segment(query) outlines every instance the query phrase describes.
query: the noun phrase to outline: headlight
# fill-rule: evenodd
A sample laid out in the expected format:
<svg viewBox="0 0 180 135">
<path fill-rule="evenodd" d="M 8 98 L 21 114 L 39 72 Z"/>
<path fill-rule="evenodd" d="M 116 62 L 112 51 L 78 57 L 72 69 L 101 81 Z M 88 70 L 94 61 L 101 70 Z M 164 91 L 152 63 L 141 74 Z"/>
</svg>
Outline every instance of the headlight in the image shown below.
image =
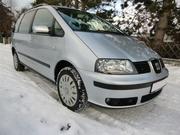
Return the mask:
<svg viewBox="0 0 180 135">
<path fill-rule="evenodd" d="M 108 74 L 134 74 L 138 72 L 136 70 L 130 61 L 129 60 L 125 60 L 111 59 L 99 59 L 96 61 L 95 70 L 97 72 Z"/>
</svg>

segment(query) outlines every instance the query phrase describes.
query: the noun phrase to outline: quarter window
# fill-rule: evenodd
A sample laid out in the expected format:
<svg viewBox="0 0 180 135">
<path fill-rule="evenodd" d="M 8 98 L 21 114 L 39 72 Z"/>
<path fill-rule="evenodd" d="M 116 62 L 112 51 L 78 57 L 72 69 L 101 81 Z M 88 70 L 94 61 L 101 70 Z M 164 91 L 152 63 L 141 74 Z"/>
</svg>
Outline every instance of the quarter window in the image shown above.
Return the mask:
<svg viewBox="0 0 180 135">
<path fill-rule="evenodd" d="M 55 21 L 54 26 L 54 35 L 57 36 L 62 36 L 60 37 L 64 36 L 64 32 L 60 25 L 59 25 L 57 21 Z"/>
</svg>

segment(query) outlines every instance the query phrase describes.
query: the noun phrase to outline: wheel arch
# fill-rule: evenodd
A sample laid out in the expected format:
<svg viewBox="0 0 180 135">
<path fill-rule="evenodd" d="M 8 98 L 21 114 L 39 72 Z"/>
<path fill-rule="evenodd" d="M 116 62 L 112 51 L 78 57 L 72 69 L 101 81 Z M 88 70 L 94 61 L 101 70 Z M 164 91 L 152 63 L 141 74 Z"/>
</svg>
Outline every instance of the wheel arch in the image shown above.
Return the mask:
<svg viewBox="0 0 180 135">
<path fill-rule="evenodd" d="M 58 62 L 55 67 L 54 72 L 54 78 L 55 82 L 56 82 L 58 74 L 61 69 L 65 67 L 70 66 L 76 69 L 77 70 L 75 66 L 73 66 L 75 65 L 70 62 L 66 60 L 62 60 Z"/>
</svg>

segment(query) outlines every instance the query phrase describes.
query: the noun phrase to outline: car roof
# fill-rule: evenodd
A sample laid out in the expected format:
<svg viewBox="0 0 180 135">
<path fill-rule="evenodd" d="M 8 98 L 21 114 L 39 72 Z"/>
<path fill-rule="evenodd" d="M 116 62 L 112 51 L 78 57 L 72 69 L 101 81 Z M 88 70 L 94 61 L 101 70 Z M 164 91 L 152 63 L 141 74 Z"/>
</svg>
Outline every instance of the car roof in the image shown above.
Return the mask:
<svg viewBox="0 0 180 135">
<path fill-rule="evenodd" d="M 82 10 L 77 9 L 64 6 L 56 5 L 49 5 L 45 3 L 41 3 L 43 4 L 39 4 L 35 6 L 34 6 L 21 14 L 22 15 L 37 9 L 42 8 L 47 8 L 47 9 L 51 8 L 58 9 L 58 8 L 70 10 L 80 11 Z M 82 12 L 84 12 L 83 10 Z"/>
<path fill-rule="evenodd" d="M 35 9 L 41 8 L 44 7 L 49 8 L 47 7 L 52 7 L 56 9 L 60 8 L 64 9 L 75 10 L 82 11 L 77 9 L 64 6 L 56 5 L 50 5 L 42 3 L 43 4 L 39 4 L 35 6 L 28 10 L 29 11 Z"/>
</svg>

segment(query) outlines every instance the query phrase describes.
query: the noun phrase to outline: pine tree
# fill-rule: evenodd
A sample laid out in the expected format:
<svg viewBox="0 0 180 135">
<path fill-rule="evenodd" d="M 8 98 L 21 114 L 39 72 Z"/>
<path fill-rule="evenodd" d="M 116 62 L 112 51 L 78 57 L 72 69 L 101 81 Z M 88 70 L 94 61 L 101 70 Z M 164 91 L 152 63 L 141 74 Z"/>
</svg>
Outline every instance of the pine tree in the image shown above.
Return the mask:
<svg viewBox="0 0 180 135">
<path fill-rule="evenodd" d="M 45 3 L 51 5 L 60 5 L 69 7 L 73 7 L 77 9 L 86 10 L 92 7 L 94 7 L 98 4 L 101 3 L 101 0 L 37 0 L 33 3 L 31 4 L 34 6 L 38 4 Z"/>
<path fill-rule="evenodd" d="M 63 4 L 63 0 L 37 0 L 32 3 L 33 6 L 44 3 L 51 5 L 57 5 L 62 2 Z"/>
<path fill-rule="evenodd" d="M 122 7 L 124 10 L 123 15 L 122 15 L 118 18 L 116 14 L 114 20 L 114 23 L 119 27 L 124 29 L 128 34 L 137 36 L 141 38 L 145 38 L 142 40 L 148 41 L 147 43 L 154 48 L 158 48 L 161 45 L 163 45 L 163 41 L 165 34 L 168 35 L 172 36 L 175 40 L 176 41 L 179 39 L 177 34 L 180 30 L 179 8 L 178 10 L 175 3 L 175 0 L 161 0 L 163 1 L 155 0 L 145 0 L 147 1 L 141 0 L 135 0 L 132 2 L 132 0 L 126 0 L 124 4 Z M 131 11 L 128 11 L 125 9 L 129 7 L 128 3 L 133 3 L 134 4 L 130 6 L 136 8 L 136 10 L 133 16 L 129 14 L 131 14 Z"/>
<path fill-rule="evenodd" d="M 83 10 L 87 10 L 88 9 L 96 6 L 102 2 L 101 0 L 81 0 L 81 9 Z"/>
</svg>

